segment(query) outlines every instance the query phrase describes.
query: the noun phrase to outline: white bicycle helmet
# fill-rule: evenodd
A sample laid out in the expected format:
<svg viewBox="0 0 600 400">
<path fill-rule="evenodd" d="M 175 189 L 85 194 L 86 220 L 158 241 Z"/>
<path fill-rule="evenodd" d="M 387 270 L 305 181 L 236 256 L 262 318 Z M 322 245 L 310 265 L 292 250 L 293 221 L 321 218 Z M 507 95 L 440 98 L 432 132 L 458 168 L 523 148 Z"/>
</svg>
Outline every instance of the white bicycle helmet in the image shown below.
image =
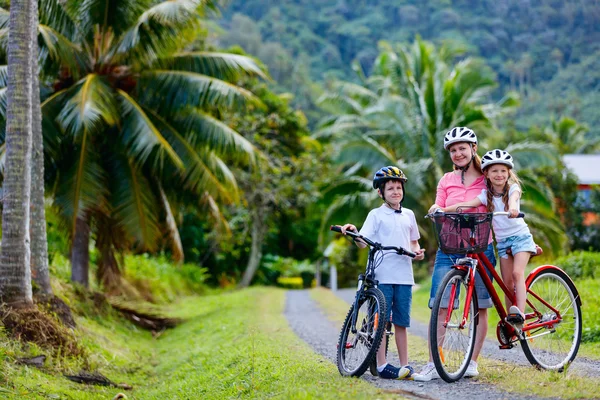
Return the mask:
<svg viewBox="0 0 600 400">
<path fill-rule="evenodd" d="M 466 127 L 455 127 L 446 133 L 444 140 L 444 149 L 447 150 L 452 144 L 460 142 L 465 142 L 470 143 L 477 144 L 477 137 L 473 130 Z"/>
<path fill-rule="evenodd" d="M 514 165 L 512 156 L 506 151 L 498 149 L 493 150 L 489 151 L 482 157 L 482 162 L 481 166 L 483 170 L 490 166 L 496 164 L 502 164 L 507 166 L 512 169 Z"/>
</svg>

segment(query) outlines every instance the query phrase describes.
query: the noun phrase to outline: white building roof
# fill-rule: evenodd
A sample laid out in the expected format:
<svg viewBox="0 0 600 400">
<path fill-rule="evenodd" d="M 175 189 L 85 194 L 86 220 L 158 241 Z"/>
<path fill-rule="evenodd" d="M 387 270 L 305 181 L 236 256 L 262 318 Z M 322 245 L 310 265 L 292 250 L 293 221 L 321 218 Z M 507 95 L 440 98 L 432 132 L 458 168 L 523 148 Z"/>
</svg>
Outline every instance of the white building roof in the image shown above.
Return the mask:
<svg viewBox="0 0 600 400">
<path fill-rule="evenodd" d="M 596 184 L 600 184 L 600 154 L 571 154 L 563 156 L 564 163 L 578 178 L 578 183 L 587 185 Z"/>
</svg>

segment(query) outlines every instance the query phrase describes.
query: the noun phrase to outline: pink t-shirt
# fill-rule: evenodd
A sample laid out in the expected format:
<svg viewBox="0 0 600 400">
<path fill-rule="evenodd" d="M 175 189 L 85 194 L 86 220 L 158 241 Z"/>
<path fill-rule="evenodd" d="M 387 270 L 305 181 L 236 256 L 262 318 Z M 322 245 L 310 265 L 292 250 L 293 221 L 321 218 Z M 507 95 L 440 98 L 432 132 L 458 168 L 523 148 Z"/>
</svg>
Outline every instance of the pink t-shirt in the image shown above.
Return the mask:
<svg viewBox="0 0 600 400">
<path fill-rule="evenodd" d="M 461 175 L 453 172 L 448 172 L 440 180 L 438 184 L 435 204 L 444 207 L 450 206 L 462 202 L 472 200 L 481 194 L 482 190 L 486 188 L 484 175 L 474 181 L 470 186 L 466 187 L 461 183 Z M 470 212 L 487 212 L 486 206 L 482 205 L 476 208 L 466 209 Z M 492 243 L 492 236 L 490 233 L 489 243 Z"/>
<path fill-rule="evenodd" d="M 483 175 L 474 181 L 470 186 L 466 187 L 461 183 L 461 175 L 453 172 L 447 172 L 440 180 L 437 187 L 437 191 L 435 203 L 436 204 L 442 207 L 447 207 L 458 203 L 475 199 L 481 193 L 483 189 L 486 189 L 485 178 Z M 482 205 L 475 210 L 468 210 L 471 212 L 486 212 L 486 207 Z"/>
</svg>

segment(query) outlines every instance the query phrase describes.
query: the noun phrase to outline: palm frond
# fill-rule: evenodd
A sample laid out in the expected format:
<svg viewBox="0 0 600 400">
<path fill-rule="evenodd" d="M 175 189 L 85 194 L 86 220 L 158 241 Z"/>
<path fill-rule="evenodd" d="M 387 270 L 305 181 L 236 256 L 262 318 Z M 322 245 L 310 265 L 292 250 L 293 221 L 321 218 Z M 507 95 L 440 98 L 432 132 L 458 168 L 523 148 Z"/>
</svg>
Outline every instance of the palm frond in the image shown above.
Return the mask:
<svg viewBox="0 0 600 400">
<path fill-rule="evenodd" d="M 62 35 L 70 40 L 76 40 L 78 31 L 75 22 L 63 6 L 64 2 L 55 0 L 51 0 L 49 1 L 39 1 L 39 23 L 42 25 L 50 26 Z"/>
<path fill-rule="evenodd" d="M 72 232 L 75 232 L 75 224 L 78 216 L 83 216 L 86 211 L 103 202 L 108 192 L 106 185 L 106 174 L 97 159 L 97 154 L 91 142 L 91 135 L 84 130 L 80 136 L 80 144 L 76 146 L 71 146 L 68 156 L 71 161 L 64 164 L 69 166 L 62 174 L 61 178 L 54 190 L 54 204 L 60 209 L 61 213 L 66 220 L 70 221 Z"/>
<path fill-rule="evenodd" d="M 558 155 L 554 146 L 550 143 L 526 141 L 525 142 L 511 143 L 506 146 L 505 150 L 509 152 L 514 158 L 517 170 L 520 170 L 526 168 L 532 168 L 556 165 Z"/>
<path fill-rule="evenodd" d="M 163 137 L 161 133 L 155 126 L 139 104 L 124 91 L 117 89 L 122 111 L 122 123 L 121 132 L 125 143 L 130 151 L 130 154 L 137 162 L 144 163 L 153 150 L 158 149 L 159 152 L 167 154 L 174 165 L 180 168 L 184 167 L 183 163 L 168 141 Z"/>
<path fill-rule="evenodd" d="M 126 31 L 115 30 L 119 38 L 111 52 L 117 61 L 121 58 L 134 58 L 146 65 L 151 64 L 170 52 L 176 51 L 181 48 L 186 36 L 184 31 L 191 31 L 198 25 L 199 19 L 198 9 L 202 4 L 202 0 L 174 0 L 170 1 L 164 1 L 153 5 L 138 16 L 136 21 L 131 21 L 126 26 Z"/>
<path fill-rule="evenodd" d="M 9 11 L 5 9 L 0 7 L 0 29 L 6 29 L 9 27 L 9 23 L 10 15 Z"/>
<path fill-rule="evenodd" d="M 268 79 L 266 74 L 252 58 L 245 56 L 235 54 L 199 51 L 197 52 L 190 52 L 180 53 L 161 61 L 161 65 L 164 69 L 190 71 L 213 77 L 219 79 L 229 81 L 236 81 L 243 77 L 250 76 L 258 76 L 264 79 Z"/>
<path fill-rule="evenodd" d="M 238 191 L 237 184 L 233 175 L 227 166 L 217 157 L 204 147 L 194 148 L 185 137 L 172 126 L 160 115 L 149 110 L 145 110 L 155 125 L 169 142 L 183 161 L 185 166 L 185 171 L 179 171 L 184 187 L 200 196 L 206 192 L 216 199 L 221 199 L 227 202 L 237 201 Z"/>
<path fill-rule="evenodd" d="M 112 177 L 113 187 L 111 193 L 111 201 L 116 219 L 129 235 L 134 238 L 145 250 L 155 250 L 159 239 L 161 235 L 158 218 L 159 212 L 158 201 L 152 190 L 148 181 L 132 158 L 124 159 L 115 158 L 114 162 L 118 165 L 111 172 L 116 175 Z"/>
<path fill-rule="evenodd" d="M 41 40 L 41 44 L 39 50 L 39 61 L 42 65 L 49 62 L 48 58 L 62 67 L 67 67 L 72 75 L 74 79 L 78 79 L 86 68 L 85 59 L 79 48 L 72 43 L 68 38 L 49 26 L 40 24 L 38 28 Z"/>
<path fill-rule="evenodd" d="M 64 130 L 75 136 L 76 141 L 81 136 L 82 132 L 91 133 L 98 131 L 101 127 L 107 125 L 111 126 L 116 124 L 119 119 L 118 108 L 114 97 L 114 93 L 108 84 L 104 82 L 103 78 L 95 74 L 89 74 L 68 90 L 70 97 L 65 103 L 57 118 Z"/>
<path fill-rule="evenodd" d="M 330 205 L 323 216 L 321 222 L 321 226 L 319 230 L 319 237 L 318 241 L 320 248 L 324 248 L 326 240 L 330 235 L 329 225 L 341 224 L 347 222 L 351 222 L 358 226 L 364 221 L 369 211 L 379 205 L 380 200 L 375 190 L 367 192 L 354 193 L 338 197 L 335 202 Z"/>
<path fill-rule="evenodd" d="M 260 103 L 251 92 L 235 85 L 221 80 L 204 75 L 186 71 L 153 70 L 142 73 L 140 79 L 140 87 L 149 88 L 144 93 L 140 93 L 139 100 L 143 104 L 170 114 L 175 114 L 183 105 L 202 108 L 208 106 L 225 107 L 239 106 L 248 101 Z"/>
<path fill-rule="evenodd" d="M 257 150 L 249 141 L 233 129 L 213 116 L 197 109 L 189 109 L 183 111 L 172 118 L 172 124 L 178 131 L 183 133 L 189 142 L 193 147 L 204 146 L 215 151 L 218 154 L 224 154 L 252 163 L 255 161 L 255 153 Z"/>
</svg>

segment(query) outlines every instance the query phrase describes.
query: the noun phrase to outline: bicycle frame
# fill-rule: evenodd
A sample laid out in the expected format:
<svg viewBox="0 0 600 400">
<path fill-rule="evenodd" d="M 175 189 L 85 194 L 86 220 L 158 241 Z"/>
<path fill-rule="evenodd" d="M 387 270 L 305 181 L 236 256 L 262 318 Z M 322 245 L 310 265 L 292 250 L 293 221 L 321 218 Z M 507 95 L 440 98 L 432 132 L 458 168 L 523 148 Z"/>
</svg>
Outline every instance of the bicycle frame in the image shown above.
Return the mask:
<svg viewBox="0 0 600 400">
<path fill-rule="evenodd" d="M 503 293 L 514 303 L 515 299 L 514 293 L 507 288 L 500 276 L 484 253 L 479 253 L 475 254 L 466 254 L 467 257 L 477 261 L 476 269 L 490 295 L 493 304 L 501 320 L 504 322 L 508 314 L 494 286 L 492 281 L 486 272 L 489 272 L 498 284 Z M 532 296 L 554 312 L 554 317 L 549 320 L 534 324 L 524 325 L 522 331 L 525 332 L 543 327 L 551 328 L 563 319 L 559 311 L 534 292 L 527 288 L 527 296 Z M 469 280 L 468 291 L 466 295 L 466 300 L 467 304 L 471 301 L 474 289 L 475 270 L 467 264 L 456 264 L 452 268 L 463 270 L 469 274 Z M 527 303 L 534 312 L 525 315 L 525 319 L 541 318 L 542 314 L 536 310 L 535 306 L 528 299 Z M 462 322 L 459 328 L 463 329 L 467 321 L 468 311 L 466 307 L 463 312 Z M 444 322 L 444 326 L 448 325 L 453 309 L 449 308 Z M 453 304 L 456 295 L 454 287 L 450 295 L 450 300 L 449 304 Z"/>
</svg>

